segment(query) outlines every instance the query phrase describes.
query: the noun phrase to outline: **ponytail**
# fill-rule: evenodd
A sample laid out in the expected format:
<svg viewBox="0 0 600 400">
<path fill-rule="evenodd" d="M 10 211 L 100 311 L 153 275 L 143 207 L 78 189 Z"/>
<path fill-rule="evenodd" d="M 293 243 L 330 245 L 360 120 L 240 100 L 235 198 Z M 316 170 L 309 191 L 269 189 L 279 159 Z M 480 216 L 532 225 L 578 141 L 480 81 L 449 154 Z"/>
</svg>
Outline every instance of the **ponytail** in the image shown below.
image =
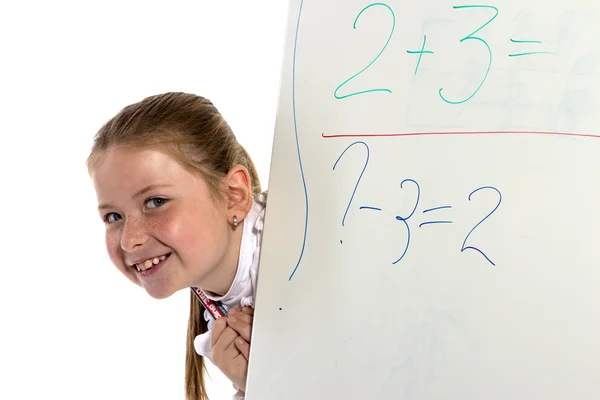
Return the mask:
<svg viewBox="0 0 600 400">
<path fill-rule="evenodd" d="M 188 322 L 186 346 L 185 390 L 186 396 L 186 400 L 209 400 L 207 394 L 205 386 L 204 377 L 206 369 L 204 362 L 204 358 L 196 352 L 194 345 L 194 341 L 197 336 L 208 331 L 208 324 L 203 315 L 203 311 L 201 306 L 194 294 L 190 290 L 190 313 Z"/>
</svg>

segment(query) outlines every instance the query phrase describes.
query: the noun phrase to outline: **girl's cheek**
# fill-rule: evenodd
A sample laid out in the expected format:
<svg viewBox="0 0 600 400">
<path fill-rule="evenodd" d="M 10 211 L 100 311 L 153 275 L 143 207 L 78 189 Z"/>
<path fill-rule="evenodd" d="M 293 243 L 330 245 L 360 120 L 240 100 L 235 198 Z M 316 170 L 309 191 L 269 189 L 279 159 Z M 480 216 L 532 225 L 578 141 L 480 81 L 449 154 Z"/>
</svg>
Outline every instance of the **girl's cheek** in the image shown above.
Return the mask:
<svg viewBox="0 0 600 400">
<path fill-rule="evenodd" d="M 130 280 L 137 285 L 141 286 L 139 280 L 134 271 L 124 264 L 123 253 L 120 246 L 120 236 L 112 232 L 106 232 L 105 240 L 106 244 L 106 248 L 110 259 L 113 265 L 123 274 Z"/>
<path fill-rule="evenodd" d="M 118 238 L 114 235 L 107 232 L 106 237 L 106 248 L 110 259 L 114 265 L 121 269 L 123 262 Z"/>
</svg>

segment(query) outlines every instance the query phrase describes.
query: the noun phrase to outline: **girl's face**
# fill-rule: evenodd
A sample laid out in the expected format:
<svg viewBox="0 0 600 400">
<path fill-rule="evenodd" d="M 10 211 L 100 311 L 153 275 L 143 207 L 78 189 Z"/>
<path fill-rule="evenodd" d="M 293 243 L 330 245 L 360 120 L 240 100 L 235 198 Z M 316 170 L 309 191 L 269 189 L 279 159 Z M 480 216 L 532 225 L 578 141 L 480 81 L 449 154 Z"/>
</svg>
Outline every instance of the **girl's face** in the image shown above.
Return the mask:
<svg viewBox="0 0 600 400">
<path fill-rule="evenodd" d="M 224 294 L 234 278 L 237 267 L 241 229 L 233 230 L 230 225 L 232 210 L 227 201 L 216 202 L 212 199 L 206 182 L 200 177 L 189 172 L 169 156 L 157 151 L 116 147 L 102 155 L 91 173 L 97 195 L 100 215 L 106 226 L 106 246 L 111 260 L 118 269 L 133 282 L 144 287 L 153 298 L 164 298 L 181 289 L 193 286 Z"/>
</svg>

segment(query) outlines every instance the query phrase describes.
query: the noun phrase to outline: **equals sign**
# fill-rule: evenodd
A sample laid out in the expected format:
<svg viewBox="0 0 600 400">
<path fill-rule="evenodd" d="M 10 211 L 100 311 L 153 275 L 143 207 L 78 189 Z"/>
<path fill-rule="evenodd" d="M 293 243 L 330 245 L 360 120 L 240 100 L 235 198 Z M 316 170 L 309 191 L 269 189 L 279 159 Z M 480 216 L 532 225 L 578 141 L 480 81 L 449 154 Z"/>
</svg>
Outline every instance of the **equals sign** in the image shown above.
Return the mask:
<svg viewBox="0 0 600 400">
<path fill-rule="evenodd" d="M 453 221 L 445 220 L 434 220 L 432 221 L 428 221 L 424 222 L 419 225 L 419 228 L 426 225 L 439 224 L 451 224 L 452 222 Z M 448 209 L 452 208 L 451 206 L 447 205 L 445 206 L 441 206 L 428 209 L 423 211 L 423 215 L 430 212 L 439 210 L 444 209 Z"/>
<path fill-rule="evenodd" d="M 509 54 L 509 57 L 517 57 L 533 55 L 546 54 L 552 54 L 554 53 L 543 51 L 529 51 L 531 52 L 527 52 L 513 53 Z M 513 43 L 522 44 L 542 44 L 542 42 L 541 41 L 533 40 L 520 40 L 512 39 L 511 37 L 510 41 Z"/>
</svg>

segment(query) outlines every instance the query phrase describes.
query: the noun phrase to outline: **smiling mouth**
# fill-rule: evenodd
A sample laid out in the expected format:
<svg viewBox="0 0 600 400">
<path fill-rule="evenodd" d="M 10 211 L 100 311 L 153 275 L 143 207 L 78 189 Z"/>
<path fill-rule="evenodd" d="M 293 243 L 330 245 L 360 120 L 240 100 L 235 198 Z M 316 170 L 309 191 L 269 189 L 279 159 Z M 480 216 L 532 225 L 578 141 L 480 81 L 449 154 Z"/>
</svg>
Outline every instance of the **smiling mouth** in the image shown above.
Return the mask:
<svg viewBox="0 0 600 400">
<path fill-rule="evenodd" d="M 132 267 L 133 268 L 140 272 L 148 270 L 152 268 L 168 258 L 170 256 L 170 252 L 169 254 L 164 255 L 148 259 L 141 263 L 134 264 Z"/>
</svg>

